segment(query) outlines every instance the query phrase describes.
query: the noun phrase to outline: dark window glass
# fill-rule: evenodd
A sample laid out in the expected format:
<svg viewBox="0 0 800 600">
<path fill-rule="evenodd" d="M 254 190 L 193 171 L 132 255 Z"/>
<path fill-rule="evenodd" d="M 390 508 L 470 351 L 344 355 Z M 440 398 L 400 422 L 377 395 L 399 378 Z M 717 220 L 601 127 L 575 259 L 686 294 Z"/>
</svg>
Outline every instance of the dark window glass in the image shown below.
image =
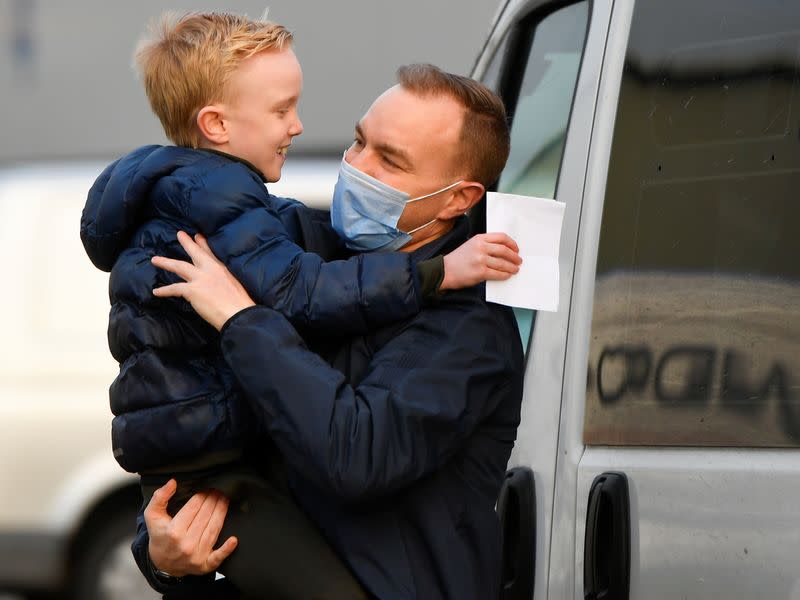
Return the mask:
<svg viewBox="0 0 800 600">
<path fill-rule="evenodd" d="M 710 445 L 719 446 L 800 446 L 800 153 L 800 8 L 797 2 L 784 0 L 636 1 L 620 94 L 607 183 L 597 266 L 584 437 L 588 444 Z"/>
<path fill-rule="evenodd" d="M 511 153 L 498 185 L 498 191 L 549 198 L 554 198 L 566 137 L 572 103 L 587 30 L 588 2 L 579 2 L 551 13 L 527 32 L 527 39 L 520 44 L 529 49 L 523 72 L 514 74 L 520 78 L 519 90 L 513 102 L 513 119 L 511 129 Z"/>
</svg>

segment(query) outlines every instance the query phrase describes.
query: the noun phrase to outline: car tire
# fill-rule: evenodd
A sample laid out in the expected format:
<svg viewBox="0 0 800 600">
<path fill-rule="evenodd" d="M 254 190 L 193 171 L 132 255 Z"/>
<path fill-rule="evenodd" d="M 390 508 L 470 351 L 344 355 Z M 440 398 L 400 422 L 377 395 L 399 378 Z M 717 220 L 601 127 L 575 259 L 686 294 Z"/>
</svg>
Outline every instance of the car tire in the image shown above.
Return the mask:
<svg viewBox="0 0 800 600">
<path fill-rule="evenodd" d="M 156 600 L 162 597 L 151 589 L 137 568 L 130 549 L 135 530 L 136 511 L 129 508 L 119 509 L 115 506 L 115 510 L 108 510 L 92 518 L 93 530 L 80 539 L 75 566 L 73 582 L 70 588 L 70 598 L 74 600 Z"/>
</svg>

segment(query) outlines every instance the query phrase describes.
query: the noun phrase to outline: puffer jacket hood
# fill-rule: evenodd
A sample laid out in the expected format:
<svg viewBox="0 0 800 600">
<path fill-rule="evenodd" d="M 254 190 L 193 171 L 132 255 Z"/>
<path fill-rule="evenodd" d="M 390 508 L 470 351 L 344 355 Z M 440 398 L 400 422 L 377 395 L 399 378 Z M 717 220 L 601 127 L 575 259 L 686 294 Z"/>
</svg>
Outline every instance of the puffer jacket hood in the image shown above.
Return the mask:
<svg viewBox="0 0 800 600">
<path fill-rule="evenodd" d="M 183 148 L 149 145 L 138 149 L 108 166 L 98 178 L 88 193 L 87 203 L 82 214 L 80 232 L 84 247 L 93 264 L 103 271 L 110 272 L 115 261 L 126 247 L 134 232 L 143 220 L 143 209 L 149 200 L 150 191 L 159 180 L 170 173 L 181 164 L 180 155 Z"/>
</svg>

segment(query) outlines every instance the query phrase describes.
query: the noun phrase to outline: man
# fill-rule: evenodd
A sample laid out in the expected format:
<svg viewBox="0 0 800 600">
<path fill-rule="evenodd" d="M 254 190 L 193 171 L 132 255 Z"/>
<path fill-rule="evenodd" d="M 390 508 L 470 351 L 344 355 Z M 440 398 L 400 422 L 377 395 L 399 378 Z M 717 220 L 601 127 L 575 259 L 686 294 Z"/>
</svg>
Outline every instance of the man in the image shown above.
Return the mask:
<svg viewBox="0 0 800 600">
<path fill-rule="evenodd" d="M 439 302 L 410 319 L 353 339 L 304 341 L 284 317 L 267 307 L 255 306 L 245 291 L 213 256 L 202 239 L 182 240 L 196 266 L 155 258 L 154 264 L 180 274 L 187 282 L 173 285 L 159 295 L 181 295 L 191 302 L 200 315 L 220 330 L 223 353 L 250 403 L 286 461 L 293 493 L 369 593 L 382 600 L 402 598 L 480 600 L 499 596 L 501 552 L 500 533 L 494 506 L 516 434 L 522 390 L 523 353 L 511 310 L 484 302 L 482 286 L 443 294 Z M 332 222 L 351 247 L 361 249 L 377 235 L 381 246 L 393 241 L 421 259 L 445 253 L 465 241 L 469 228 L 464 214 L 482 198 L 486 186 L 497 179 L 508 155 L 508 130 L 501 100 L 479 83 L 423 64 L 399 69 L 399 83 L 377 99 L 356 127 L 355 141 L 346 153 L 332 206 Z M 199 494 L 172 520 L 164 508 L 175 486 L 168 485 L 154 495 L 144 515 L 150 536 L 141 528 L 134 552 L 148 552 L 153 568 L 177 576 L 213 572 L 236 544 L 230 539 L 216 551 L 212 550 L 227 506 L 218 493 Z M 372 224 L 356 226 L 355 213 Z"/>
</svg>

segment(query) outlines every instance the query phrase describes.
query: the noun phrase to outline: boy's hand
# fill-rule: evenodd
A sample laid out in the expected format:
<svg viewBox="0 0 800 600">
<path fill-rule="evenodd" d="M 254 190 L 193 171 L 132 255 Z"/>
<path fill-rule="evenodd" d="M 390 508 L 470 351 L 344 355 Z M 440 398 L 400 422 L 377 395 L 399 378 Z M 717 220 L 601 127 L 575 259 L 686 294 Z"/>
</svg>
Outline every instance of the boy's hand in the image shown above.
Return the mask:
<svg viewBox="0 0 800 600">
<path fill-rule="evenodd" d="M 220 493 L 213 491 L 195 494 L 179 511 L 174 518 L 167 513 L 167 505 L 177 488 L 176 480 L 172 480 L 155 491 L 144 512 L 144 516 L 150 540 L 148 549 L 151 561 L 155 568 L 175 577 L 182 577 L 186 575 L 202 575 L 216 571 L 225 559 L 233 552 L 238 542 L 235 537 L 229 537 L 219 549 L 214 549 L 227 512 L 228 499 Z"/>
<path fill-rule="evenodd" d="M 199 234 L 193 239 L 182 230 L 178 235 L 178 240 L 191 259 L 192 263 L 158 256 L 151 259 L 153 265 L 171 272 L 184 279 L 185 283 L 177 283 L 154 289 L 153 294 L 159 297 L 182 297 L 188 301 L 199 315 L 219 331 L 227 320 L 241 310 L 254 305 L 253 300 L 224 264 L 215 257 L 204 237 Z"/>
<path fill-rule="evenodd" d="M 473 236 L 472 238 L 444 257 L 444 278 L 439 290 L 467 288 L 488 280 L 506 280 L 518 272 L 522 259 L 518 253 L 519 249 L 514 240 L 504 233 L 487 233 Z"/>
</svg>

